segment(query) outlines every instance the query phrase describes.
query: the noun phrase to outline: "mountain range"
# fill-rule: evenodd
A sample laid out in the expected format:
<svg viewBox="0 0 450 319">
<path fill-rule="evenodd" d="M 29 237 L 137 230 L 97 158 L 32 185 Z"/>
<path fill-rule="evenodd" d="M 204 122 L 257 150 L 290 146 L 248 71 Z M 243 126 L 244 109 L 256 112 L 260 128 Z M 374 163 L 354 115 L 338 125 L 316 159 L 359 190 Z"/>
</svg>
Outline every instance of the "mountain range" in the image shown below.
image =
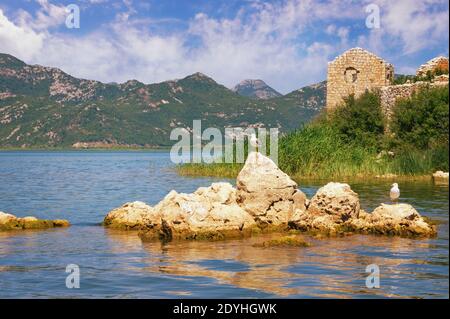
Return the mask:
<svg viewBox="0 0 450 319">
<path fill-rule="evenodd" d="M 97 81 L 76 78 L 56 68 L 28 64 L 8 54 L 0 54 L 0 148 L 104 147 L 155 147 L 168 146 L 174 143 L 169 137 L 172 129 L 176 127 L 183 127 L 190 131 L 194 119 L 202 119 L 202 128 L 215 127 L 222 130 L 227 127 L 278 127 L 282 133 L 293 130 L 316 115 L 324 107 L 326 83 L 324 82 L 302 88 L 285 95 L 281 95 L 266 85 L 262 87 L 259 82 L 253 85 L 254 94 L 249 86 L 245 92 L 230 90 L 202 73 L 196 73 L 181 79 L 152 84 L 146 84 L 133 80 L 122 83 L 104 83 Z M 270 93 L 258 94 L 261 89 Z"/>
</svg>

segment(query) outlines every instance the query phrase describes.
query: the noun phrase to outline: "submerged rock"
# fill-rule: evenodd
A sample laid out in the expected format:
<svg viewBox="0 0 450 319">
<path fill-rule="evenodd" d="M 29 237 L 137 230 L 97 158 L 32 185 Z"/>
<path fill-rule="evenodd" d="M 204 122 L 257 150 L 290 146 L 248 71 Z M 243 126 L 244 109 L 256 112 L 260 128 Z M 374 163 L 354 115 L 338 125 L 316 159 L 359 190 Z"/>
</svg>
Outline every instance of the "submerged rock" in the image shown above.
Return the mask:
<svg viewBox="0 0 450 319">
<path fill-rule="evenodd" d="M 71 224 L 66 220 L 41 220 L 31 216 L 27 217 L 20 218 L 15 216 L 11 214 L 5 213 L 0 211 L 0 231 L 14 230 L 35 229 L 44 229 L 58 227 L 67 227 Z"/>
<path fill-rule="evenodd" d="M 297 189 L 297 185 L 289 176 L 279 169 L 275 163 L 269 158 L 259 153 L 253 152 L 249 154 L 244 166 L 237 177 L 237 201 L 242 208 L 252 215 L 259 224 L 269 226 L 275 226 L 286 225 L 292 216 L 294 202 L 293 197 Z"/>
<path fill-rule="evenodd" d="M 254 244 L 253 247 L 269 248 L 272 247 L 310 247 L 311 245 L 310 243 L 306 241 L 301 237 L 293 235 L 289 236 L 284 236 L 279 238 L 273 239 L 259 243 Z"/>
</svg>

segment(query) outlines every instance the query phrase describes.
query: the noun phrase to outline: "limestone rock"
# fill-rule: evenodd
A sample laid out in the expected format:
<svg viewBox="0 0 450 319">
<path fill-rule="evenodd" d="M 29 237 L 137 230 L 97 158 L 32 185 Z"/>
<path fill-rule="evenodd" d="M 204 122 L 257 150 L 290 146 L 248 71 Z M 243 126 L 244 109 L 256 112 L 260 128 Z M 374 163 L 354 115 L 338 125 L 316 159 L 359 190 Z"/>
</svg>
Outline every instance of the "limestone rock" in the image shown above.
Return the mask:
<svg viewBox="0 0 450 319">
<path fill-rule="evenodd" d="M 332 182 L 319 189 L 310 201 L 305 210 L 297 209 L 289 222 L 289 227 L 304 231 L 321 232 L 331 234 L 339 233 L 345 231 L 344 226 L 347 221 L 351 219 L 358 218 L 360 211 L 360 206 L 358 194 L 351 190 L 349 184 L 335 183 Z"/>
<path fill-rule="evenodd" d="M 360 209 L 358 194 L 352 191 L 349 185 L 338 183 L 329 183 L 317 191 L 306 210 L 296 210 L 289 223 L 290 227 L 298 230 L 324 233 L 334 235 L 338 234 L 357 233 L 392 235 L 411 237 L 421 236 L 428 237 L 436 235 L 436 227 L 423 218 L 410 204 L 403 204 L 389 205 L 383 204 L 377 208 L 370 214 Z"/>
<path fill-rule="evenodd" d="M 409 204 L 400 203 L 393 205 L 383 204 L 375 209 L 372 213 L 372 219 L 391 219 L 396 221 L 409 220 L 413 220 L 420 216 L 418 212 Z"/>
<path fill-rule="evenodd" d="M 13 215 L 5 213 L 0 211 L 0 231 L 12 230 L 35 229 L 44 229 L 58 227 L 67 227 L 71 224 L 66 220 L 41 220 L 34 217 L 28 217 L 20 218 Z"/>
<path fill-rule="evenodd" d="M 17 218 L 17 217 L 11 214 L 5 213 L 0 211 L 0 225 L 2 224 L 6 224 L 8 222 Z"/>
<path fill-rule="evenodd" d="M 209 187 L 201 187 L 191 194 L 185 194 L 172 191 L 159 203 L 153 208 L 156 214 L 161 215 L 161 225 L 154 224 L 141 231 L 139 235 L 143 239 L 153 239 L 157 238 L 165 240 L 178 239 L 220 239 L 232 237 L 237 237 L 245 235 L 255 226 L 255 222 L 250 214 L 249 214 L 238 205 L 236 201 L 236 190 L 228 183 L 214 183 Z"/>
<path fill-rule="evenodd" d="M 404 203 L 390 205 L 383 204 L 375 209 L 372 213 L 364 216 L 364 221 L 359 226 L 361 231 L 376 234 L 381 234 L 405 236 L 432 236 L 436 235 L 436 226 L 429 224 L 411 205 Z"/>
<path fill-rule="evenodd" d="M 282 225 L 287 223 L 293 213 L 293 196 L 297 189 L 297 185 L 288 175 L 281 171 L 273 161 L 260 153 L 253 152 L 249 154 L 244 166 L 237 177 L 237 201 L 239 205 L 255 218 L 257 222 L 263 223 L 274 226 Z"/>
<path fill-rule="evenodd" d="M 358 194 L 353 191 L 348 184 L 330 182 L 330 183 L 319 189 L 312 199 L 308 208 L 308 213 L 317 216 L 328 216 L 338 223 L 343 222 L 351 218 L 357 218 L 360 210 L 360 206 Z"/>
<path fill-rule="evenodd" d="M 435 171 L 437 172 L 433 173 L 433 178 L 434 182 L 439 183 L 447 183 L 448 185 L 449 179 L 449 173 L 447 172 L 439 171 Z"/>
<path fill-rule="evenodd" d="M 423 218 L 410 204 L 382 205 L 369 214 L 361 209 L 358 194 L 353 191 L 348 184 L 331 182 L 319 189 L 310 201 L 301 190 L 297 189 L 297 185 L 268 158 L 258 153 L 251 153 L 237 179 L 237 189 L 228 183 L 214 183 L 208 187 L 201 187 L 191 194 L 179 193 L 173 190 L 155 206 L 151 207 L 141 202 L 128 203 L 112 211 L 105 217 L 104 225 L 129 229 L 140 229 L 139 236 L 144 240 L 159 239 L 165 241 L 176 239 L 190 240 L 195 239 L 206 239 L 211 240 L 241 237 L 264 231 L 287 231 L 291 229 L 331 235 L 358 233 L 410 236 L 435 236 L 436 227 Z M 0 220 L 10 220 L 10 215 L 0 215 Z"/>
<path fill-rule="evenodd" d="M 154 212 L 151 206 L 139 201 L 132 202 L 126 203 L 120 207 L 109 212 L 105 218 L 104 217 L 103 225 L 108 226 L 113 228 L 130 229 L 141 229 L 145 227 L 144 221 L 144 217 L 147 217 L 146 222 L 148 223 L 152 217 L 155 221 L 160 222 L 160 216 Z"/>
<path fill-rule="evenodd" d="M 293 208 L 295 213 L 298 210 L 305 212 L 309 205 L 309 201 L 306 196 L 301 190 L 297 189 L 294 194 L 293 197 Z"/>
</svg>

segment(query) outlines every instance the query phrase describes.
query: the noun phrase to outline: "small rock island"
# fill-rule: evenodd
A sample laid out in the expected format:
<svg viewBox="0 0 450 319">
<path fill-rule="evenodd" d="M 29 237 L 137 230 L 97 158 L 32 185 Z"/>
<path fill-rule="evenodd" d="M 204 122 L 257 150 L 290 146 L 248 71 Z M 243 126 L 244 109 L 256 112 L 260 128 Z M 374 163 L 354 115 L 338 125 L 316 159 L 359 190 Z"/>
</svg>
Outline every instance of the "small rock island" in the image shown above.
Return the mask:
<svg viewBox="0 0 450 319">
<path fill-rule="evenodd" d="M 35 217 L 30 217 L 32 216 L 20 218 L 14 215 L 6 213 L 0 211 L 0 231 L 16 230 L 35 229 L 35 230 L 40 229 L 45 229 L 59 227 L 67 227 L 71 224 L 66 220 L 42 220 Z"/>
<path fill-rule="evenodd" d="M 365 212 L 360 206 L 358 194 L 353 191 L 348 184 L 331 182 L 319 189 L 315 195 L 309 200 L 290 177 L 278 168 L 272 160 L 260 153 L 252 152 L 248 156 L 244 166 L 238 175 L 235 189 L 230 183 L 214 183 L 208 187 L 201 187 L 191 194 L 178 193 L 173 190 L 160 202 L 152 207 L 142 202 L 131 202 L 111 211 L 104 219 L 103 225 L 108 227 L 131 230 L 139 230 L 139 235 L 142 240 L 212 240 L 244 237 L 267 232 L 302 232 L 334 236 L 354 233 L 388 235 L 407 237 L 434 237 L 437 232 L 436 226 L 423 217 L 410 205 L 405 203 L 393 204 L 382 204 L 371 213 Z"/>
</svg>

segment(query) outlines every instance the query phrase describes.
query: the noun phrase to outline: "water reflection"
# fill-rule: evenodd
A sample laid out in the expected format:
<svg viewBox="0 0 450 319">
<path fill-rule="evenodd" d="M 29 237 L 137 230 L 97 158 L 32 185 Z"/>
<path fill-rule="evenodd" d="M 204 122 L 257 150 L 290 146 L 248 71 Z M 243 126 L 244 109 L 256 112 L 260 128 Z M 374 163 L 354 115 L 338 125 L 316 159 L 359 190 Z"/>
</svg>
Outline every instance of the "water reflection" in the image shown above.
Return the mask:
<svg viewBox="0 0 450 319">
<path fill-rule="evenodd" d="M 312 248 L 278 248 L 268 249 L 251 247 L 254 242 L 267 239 L 263 237 L 223 242 L 148 243 L 142 243 L 135 232 L 124 232 L 105 229 L 98 225 L 108 211 L 128 201 L 140 200 L 152 204 L 158 203 L 172 188 L 182 192 L 192 192 L 197 188 L 222 179 L 180 177 L 172 170 L 168 152 L 0 152 L 0 209 L 21 216 L 31 215 L 47 219 L 69 219 L 73 225 L 68 228 L 37 231 L 0 232 L 0 298 L 22 297 L 37 298 L 61 297 L 132 298 L 161 298 L 180 297 L 210 298 L 325 297 L 352 298 L 391 297 L 448 298 L 448 229 L 449 199 L 448 186 L 435 185 L 430 182 L 413 182 L 399 181 L 402 202 L 410 203 L 423 215 L 440 221 L 437 238 L 420 240 L 405 239 L 394 237 L 356 236 L 337 238 L 311 239 Z M 390 181 L 348 181 L 352 188 L 359 193 L 362 207 L 368 211 L 389 200 Z M 65 285 L 65 266 L 71 263 L 79 264 L 82 273 L 81 290 L 68 290 Z M 366 265 L 378 263 L 381 273 L 381 289 L 368 290 L 365 285 Z M 300 181 L 300 188 L 310 197 L 329 180 L 319 181 Z"/>
<path fill-rule="evenodd" d="M 420 265 L 442 265 L 442 260 L 425 260 L 420 257 L 427 257 L 428 252 L 436 247 L 432 240 L 415 240 L 404 238 L 354 235 L 348 237 L 319 239 L 307 237 L 313 246 L 306 248 L 256 248 L 254 244 L 276 237 L 277 234 L 265 235 L 243 240 L 233 240 L 217 242 L 173 242 L 166 244 L 156 242 L 140 244 L 137 236 L 126 232 L 110 230 L 106 233 L 111 239 L 121 244 L 115 247 L 124 250 L 141 245 L 148 254 L 144 261 L 145 266 L 140 270 L 151 273 L 160 273 L 184 280 L 196 280 L 198 284 L 206 282 L 205 278 L 212 279 L 219 285 L 230 285 L 237 288 L 261 291 L 271 296 L 282 297 L 324 297 L 335 298 L 374 297 L 416 297 L 412 288 L 409 294 L 407 288 L 401 289 L 390 285 L 390 281 L 438 280 L 447 279 L 446 275 L 421 270 Z M 368 289 L 365 285 L 366 274 L 365 269 L 370 263 L 379 265 L 382 275 L 382 280 L 386 285 L 377 290 Z M 180 284 L 180 290 L 170 292 L 176 295 L 190 296 L 192 292 L 182 289 L 184 284 Z M 448 267 L 448 259 L 443 263 Z"/>
</svg>

